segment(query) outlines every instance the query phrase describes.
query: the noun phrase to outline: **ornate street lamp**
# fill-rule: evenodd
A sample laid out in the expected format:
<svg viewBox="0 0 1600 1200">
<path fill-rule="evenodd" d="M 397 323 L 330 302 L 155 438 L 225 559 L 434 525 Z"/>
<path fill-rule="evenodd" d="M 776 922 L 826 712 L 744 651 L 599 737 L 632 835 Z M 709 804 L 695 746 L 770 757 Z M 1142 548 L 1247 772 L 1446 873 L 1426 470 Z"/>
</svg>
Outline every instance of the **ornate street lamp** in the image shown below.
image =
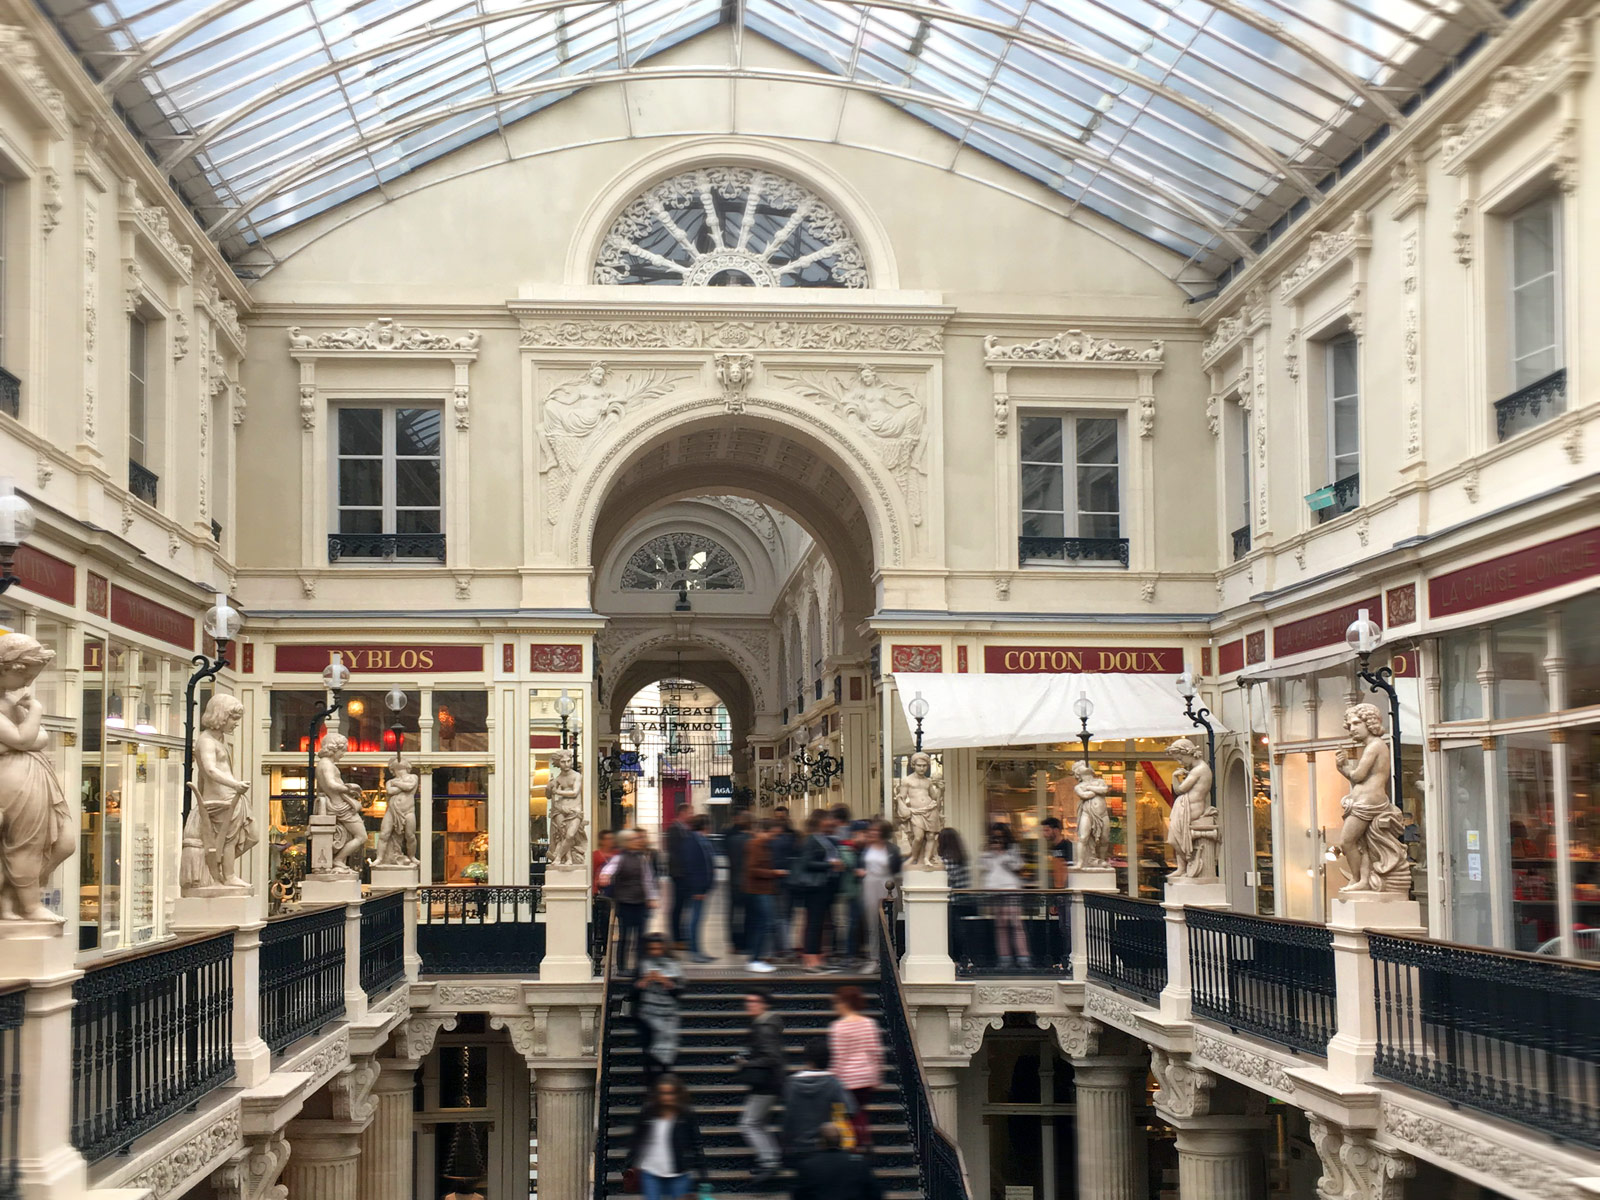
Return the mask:
<svg viewBox="0 0 1600 1200">
<path fill-rule="evenodd" d="M 308 730 L 308 755 L 307 794 L 314 813 L 315 793 L 315 765 L 319 732 L 325 720 L 338 712 L 341 706 L 340 694 L 351 678 L 351 671 L 339 661 L 333 661 L 322 671 L 322 679 L 326 691 L 333 693 L 331 703 L 316 710 L 309 723 Z"/>
<path fill-rule="evenodd" d="M 1089 721 L 1094 712 L 1094 705 L 1085 692 L 1080 692 L 1079 698 L 1074 702 L 1073 709 L 1081 724 L 1081 728 L 1078 738 L 1082 744 L 1083 761 L 1087 764 L 1089 760 L 1089 747 L 1092 737 L 1089 728 Z"/>
<path fill-rule="evenodd" d="M 570 719 L 576 708 L 576 704 L 569 695 L 568 690 L 564 688 L 561 693 L 556 703 L 556 708 L 561 720 L 561 749 L 567 749 L 569 742 L 569 725 Z"/>
<path fill-rule="evenodd" d="M 384 736 L 385 748 L 392 750 L 398 758 L 403 747 L 404 731 L 400 721 L 400 715 L 407 705 L 408 701 L 405 693 L 400 687 L 394 686 L 384 696 L 385 707 L 391 714 L 391 723 Z"/>
<path fill-rule="evenodd" d="M 14 559 L 18 549 L 32 533 L 36 522 L 35 512 L 25 498 L 16 494 L 11 479 L 0 479 L 0 595 L 19 581 L 13 572 Z"/>
<path fill-rule="evenodd" d="M 832 779 L 843 774 L 843 758 L 834 756 L 825 748 L 813 756 L 803 747 L 791 757 L 810 791 L 825 791 Z"/>
<path fill-rule="evenodd" d="M 198 685 L 204 680 L 213 678 L 229 665 L 227 655 L 228 644 L 236 639 L 242 627 L 242 618 L 237 611 L 227 605 L 225 594 L 217 593 L 213 607 L 203 617 L 204 633 L 214 640 L 216 657 L 209 659 L 202 653 L 192 657 L 192 665 L 197 668 L 189 678 L 186 688 L 185 721 L 185 740 L 182 800 L 182 827 L 186 827 L 192 804 L 190 785 L 193 773 L 195 725 L 195 696 Z M 9 576 L 9 560 L 4 560 L 4 569 Z"/>
<path fill-rule="evenodd" d="M 1371 693 L 1383 692 L 1389 698 L 1392 747 L 1393 788 L 1392 799 L 1398 805 L 1403 794 L 1402 785 L 1403 776 L 1400 707 L 1392 669 L 1385 664 L 1373 672 L 1370 668 L 1370 657 L 1380 644 L 1382 631 L 1369 617 L 1369 610 L 1362 608 L 1347 630 L 1345 639 L 1348 645 L 1358 656 L 1358 677 L 1367 684 Z"/>
<path fill-rule="evenodd" d="M 569 748 L 573 756 L 574 764 L 582 768 L 579 760 L 582 725 L 581 717 L 574 717 L 571 724 L 570 743 Z"/>
<path fill-rule="evenodd" d="M 1197 697 L 1197 681 L 1192 672 L 1186 670 L 1176 678 L 1177 693 L 1185 700 L 1185 714 L 1194 726 L 1206 730 L 1208 746 L 1208 764 L 1212 773 L 1210 803 L 1215 808 L 1216 800 L 1216 752 L 1215 731 L 1210 719 L 1209 710 L 1203 706 L 1196 710 L 1194 704 Z"/>
<path fill-rule="evenodd" d="M 923 747 L 923 722 L 929 711 L 929 705 L 919 690 L 906 707 L 915 722 L 914 737 L 915 752 L 920 753 Z"/>
</svg>

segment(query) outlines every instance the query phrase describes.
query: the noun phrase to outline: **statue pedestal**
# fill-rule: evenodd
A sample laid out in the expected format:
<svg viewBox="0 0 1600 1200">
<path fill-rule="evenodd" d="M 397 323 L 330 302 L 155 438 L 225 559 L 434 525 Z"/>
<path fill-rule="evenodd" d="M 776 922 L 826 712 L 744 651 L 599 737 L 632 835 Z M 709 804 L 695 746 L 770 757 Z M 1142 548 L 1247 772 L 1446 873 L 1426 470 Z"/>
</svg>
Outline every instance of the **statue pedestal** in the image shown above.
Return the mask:
<svg viewBox="0 0 1600 1200">
<path fill-rule="evenodd" d="M 943 869 L 914 868 L 904 871 L 902 891 L 906 931 L 906 954 L 902 964 L 903 978 L 908 983 L 931 984 L 956 982 L 955 965 L 949 954 L 949 893 L 947 873 Z M 880 954 L 893 954 L 893 946 L 880 946 Z M 878 920 L 878 913 L 867 913 L 866 920 Z"/>
<path fill-rule="evenodd" d="M 1115 869 L 1111 867 L 1082 867 L 1073 865 L 1068 867 L 1066 888 L 1070 891 L 1081 892 L 1117 892 Z"/>
<path fill-rule="evenodd" d="M 318 812 L 308 821 L 308 841 L 310 852 L 308 875 L 320 875 L 331 870 L 334 864 L 333 855 L 337 824 L 331 814 Z"/>
<path fill-rule="evenodd" d="M 183 895 L 175 901 L 172 922 L 173 931 L 196 931 L 208 929 L 232 927 L 238 928 L 258 923 L 264 918 L 258 913 L 255 899 L 248 890 L 228 889 L 224 891 L 203 888 L 194 890 L 199 894 Z"/>
<path fill-rule="evenodd" d="M 1371 1083 L 1377 1040 L 1377 1010 L 1374 1004 L 1376 967 L 1368 949 L 1368 929 L 1421 935 L 1426 933 L 1419 903 L 1392 893 L 1369 893 L 1335 898 L 1332 903 L 1330 916 L 1337 992 L 1337 1030 L 1327 1046 L 1327 1067 L 1330 1074 L 1344 1084 L 1361 1085 Z"/>
<path fill-rule="evenodd" d="M 419 886 L 419 865 L 380 864 L 374 863 L 370 868 L 372 887 L 376 890 L 404 888 Z"/>
<path fill-rule="evenodd" d="M 75 940 L 70 942 L 64 934 L 65 925 L 52 921 L 30 920 L 0 920 L 0 981 L 34 981 L 52 979 L 71 973 L 76 978 L 75 962 L 77 951 Z"/>
<path fill-rule="evenodd" d="M 301 883 L 301 899 L 304 904 L 359 903 L 362 898 L 360 876 L 353 872 L 345 874 L 308 875 Z"/>
<path fill-rule="evenodd" d="M 542 981 L 566 983 L 588 982 L 594 978 L 594 969 L 588 954 L 589 900 L 590 871 L 584 863 L 547 867 L 543 894 L 545 910 L 546 938 L 545 956 L 540 965 L 538 975 Z"/>
<path fill-rule="evenodd" d="M 1226 885 L 1221 879 L 1195 879 L 1180 877 L 1168 877 L 1165 883 L 1164 903 L 1203 907 L 1227 907 Z"/>
<path fill-rule="evenodd" d="M 1357 930 L 1369 929 L 1390 930 L 1421 930 L 1424 926 L 1419 903 L 1408 898 L 1405 893 L 1367 893 L 1348 896 L 1336 895 L 1332 902 L 1328 924 L 1332 929 Z"/>
<path fill-rule="evenodd" d="M 1226 886 L 1221 879 L 1177 877 L 1169 876 L 1165 882 L 1162 904 L 1165 920 L 1168 980 L 1159 997 L 1161 1016 L 1176 1022 L 1186 1022 L 1190 1018 L 1192 997 L 1189 940 L 1186 918 L 1186 907 L 1227 908 Z"/>
</svg>

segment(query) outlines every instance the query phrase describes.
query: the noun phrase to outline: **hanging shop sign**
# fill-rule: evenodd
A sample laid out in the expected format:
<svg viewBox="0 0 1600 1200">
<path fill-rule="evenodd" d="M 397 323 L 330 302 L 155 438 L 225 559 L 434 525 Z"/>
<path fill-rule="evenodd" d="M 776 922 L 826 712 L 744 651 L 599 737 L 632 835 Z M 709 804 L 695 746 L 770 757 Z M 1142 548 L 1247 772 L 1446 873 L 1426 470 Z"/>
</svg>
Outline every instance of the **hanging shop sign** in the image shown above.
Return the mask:
<svg viewBox="0 0 1600 1200">
<path fill-rule="evenodd" d="M 731 775 L 711 775 L 710 780 L 709 800 L 713 802 L 731 801 L 733 797 L 733 784 Z"/>
<path fill-rule="evenodd" d="M 1366 609 L 1370 615 L 1382 612 L 1381 597 L 1374 595 L 1368 598 L 1273 628 L 1273 651 L 1275 658 L 1281 658 L 1332 645 L 1343 644 L 1349 625 L 1356 620 L 1361 610 Z"/>
<path fill-rule="evenodd" d="M 419 672 L 454 673 L 481 672 L 483 668 L 483 649 L 482 645 L 352 644 L 298 644 L 275 646 L 275 667 L 279 673 L 320 673 L 335 657 L 353 672 L 360 674 L 414 674 Z"/>
<path fill-rule="evenodd" d="M 1184 669 L 1184 653 L 1182 647 L 1135 648 L 1115 647 L 987 646 L 984 651 L 986 672 L 992 674 L 1067 674 L 1090 673 L 1134 674 L 1180 674 Z"/>
<path fill-rule="evenodd" d="M 1430 579 L 1428 583 L 1429 614 L 1434 617 L 1447 616 L 1521 598 L 1600 574 L 1600 527 L 1524 549 Z"/>
<path fill-rule="evenodd" d="M 20 587 L 67 605 L 76 604 L 76 584 L 75 569 L 72 564 L 29 546 L 24 545 L 17 548 L 12 569 Z"/>
<path fill-rule="evenodd" d="M 115 623 L 133 631 L 187 650 L 193 650 L 195 639 L 195 619 L 190 616 L 149 599 L 113 583 L 110 590 L 110 619 Z"/>
</svg>

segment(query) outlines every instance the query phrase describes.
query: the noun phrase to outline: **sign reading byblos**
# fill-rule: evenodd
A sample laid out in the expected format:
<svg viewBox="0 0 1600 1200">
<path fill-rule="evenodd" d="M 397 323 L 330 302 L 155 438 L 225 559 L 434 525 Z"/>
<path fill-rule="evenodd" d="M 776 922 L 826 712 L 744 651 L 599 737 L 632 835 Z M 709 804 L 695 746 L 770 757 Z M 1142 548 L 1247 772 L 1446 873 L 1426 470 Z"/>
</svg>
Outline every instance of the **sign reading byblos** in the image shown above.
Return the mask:
<svg viewBox="0 0 1600 1200">
<path fill-rule="evenodd" d="M 320 674 L 335 657 L 355 674 L 414 674 L 420 672 L 451 673 L 481 672 L 483 668 L 483 645 L 353 644 L 303 644 L 299 645 L 280 645 L 275 648 L 275 665 L 278 672 Z"/>
<path fill-rule="evenodd" d="M 1523 597 L 1600 574 L 1600 527 L 1571 536 L 1546 542 L 1428 580 L 1429 613 L 1436 617 L 1455 614 Z"/>
<path fill-rule="evenodd" d="M 1019 674 L 1053 673 L 1058 674 L 1095 673 L 1145 674 L 1180 674 L 1184 669 L 1184 651 L 1179 647 L 1136 648 L 1101 647 L 1005 646 L 989 646 L 984 648 L 986 673 Z"/>
</svg>

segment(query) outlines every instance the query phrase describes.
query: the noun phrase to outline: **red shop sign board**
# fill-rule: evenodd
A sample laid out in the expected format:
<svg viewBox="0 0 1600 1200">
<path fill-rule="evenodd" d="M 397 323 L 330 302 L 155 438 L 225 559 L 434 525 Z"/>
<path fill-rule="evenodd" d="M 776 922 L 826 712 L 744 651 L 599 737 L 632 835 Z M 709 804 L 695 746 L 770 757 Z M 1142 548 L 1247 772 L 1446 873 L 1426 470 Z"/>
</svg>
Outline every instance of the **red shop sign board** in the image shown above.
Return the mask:
<svg viewBox="0 0 1600 1200">
<path fill-rule="evenodd" d="M 285 673 L 321 673 L 335 655 L 358 677 L 362 674 L 415 674 L 419 672 L 481 672 L 483 668 L 483 645 L 349 644 L 306 644 L 275 646 L 275 670 Z"/>
<path fill-rule="evenodd" d="M 1349 625 L 1357 619 L 1360 610 L 1367 609 L 1369 620 L 1379 622 L 1382 616 L 1381 598 L 1376 596 L 1299 620 L 1273 627 L 1273 655 L 1280 658 L 1344 642 Z"/>
<path fill-rule="evenodd" d="M 21 587 L 67 605 L 76 604 L 75 568 L 72 564 L 28 546 L 18 546 L 12 570 Z"/>
<path fill-rule="evenodd" d="M 987 646 L 985 650 L 985 671 L 992 674 L 1079 673 L 1178 674 L 1184 670 L 1184 650 L 1180 647 L 1144 648 L 1107 647 Z"/>
<path fill-rule="evenodd" d="M 1428 581 L 1429 613 L 1438 618 L 1520 598 L 1600 574 L 1600 527 L 1585 532 L 1550 541 L 1433 578 Z"/>
<path fill-rule="evenodd" d="M 194 649 L 196 621 L 193 617 L 158 603 L 113 583 L 110 590 L 110 618 L 113 622 L 131 630 L 187 650 Z"/>
</svg>

